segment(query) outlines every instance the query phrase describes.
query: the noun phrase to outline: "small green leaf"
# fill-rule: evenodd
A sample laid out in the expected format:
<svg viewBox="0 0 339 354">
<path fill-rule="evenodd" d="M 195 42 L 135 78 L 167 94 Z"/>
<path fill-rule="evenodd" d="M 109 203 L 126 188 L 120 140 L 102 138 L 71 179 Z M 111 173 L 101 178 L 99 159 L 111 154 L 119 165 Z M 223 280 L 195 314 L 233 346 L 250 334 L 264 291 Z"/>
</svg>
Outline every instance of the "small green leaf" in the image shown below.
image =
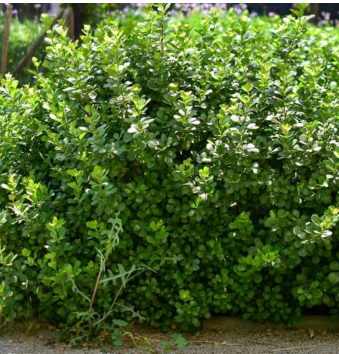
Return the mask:
<svg viewBox="0 0 339 354">
<path fill-rule="evenodd" d="M 129 323 L 123 320 L 118 319 L 114 319 L 112 322 L 115 326 L 124 327 L 126 327 L 128 324 Z"/>
<path fill-rule="evenodd" d="M 331 282 L 329 283 L 335 284 L 339 283 L 339 272 L 333 272 L 328 275 L 328 280 Z"/>
<path fill-rule="evenodd" d="M 172 337 L 173 340 L 175 341 L 177 349 L 184 349 L 186 346 L 188 342 L 187 341 L 181 334 L 173 334 Z"/>
<path fill-rule="evenodd" d="M 123 331 L 120 329 L 115 329 L 113 332 L 112 337 L 111 335 L 113 345 L 117 347 L 124 345 L 123 344 L 123 340 L 122 339 L 123 335 Z"/>
</svg>

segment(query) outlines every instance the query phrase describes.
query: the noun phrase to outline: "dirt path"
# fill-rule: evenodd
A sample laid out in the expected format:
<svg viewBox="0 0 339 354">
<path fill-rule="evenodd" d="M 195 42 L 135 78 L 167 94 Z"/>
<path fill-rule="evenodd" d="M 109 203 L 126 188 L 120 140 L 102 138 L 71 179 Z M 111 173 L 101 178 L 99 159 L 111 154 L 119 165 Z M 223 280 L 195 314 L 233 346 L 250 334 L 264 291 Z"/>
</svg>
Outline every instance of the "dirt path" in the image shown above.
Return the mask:
<svg viewBox="0 0 339 354">
<path fill-rule="evenodd" d="M 268 331 L 257 333 L 251 333 L 240 331 L 214 332 L 202 332 L 196 335 L 183 335 L 188 343 L 184 349 L 174 349 L 173 337 L 174 332 L 166 334 L 153 330 L 145 326 L 132 329 L 133 336 L 139 345 L 136 349 L 128 338 L 124 347 L 119 349 L 111 348 L 106 348 L 106 353 L 117 353 L 121 354 L 144 353 L 158 354 L 162 353 L 213 354 L 235 354 L 239 353 L 246 354 L 285 354 L 289 353 L 312 354 L 339 354 L 339 333 L 328 333 L 323 331 L 301 330 L 290 330 Z M 33 329 L 27 335 L 28 324 L 14 325 L 10 330 L 0 332 L 0 354 L 47 354 L 62 353 L 77 354 L 84 353 L 95 354 L 104 352 L 97 349 L 74 349 L 61 343 L 53 343 L 56 331 L 51 329 L 43 328 Z M 161 343 L 164 341 L 173 342 L 172 349 Z"/>
</svg>

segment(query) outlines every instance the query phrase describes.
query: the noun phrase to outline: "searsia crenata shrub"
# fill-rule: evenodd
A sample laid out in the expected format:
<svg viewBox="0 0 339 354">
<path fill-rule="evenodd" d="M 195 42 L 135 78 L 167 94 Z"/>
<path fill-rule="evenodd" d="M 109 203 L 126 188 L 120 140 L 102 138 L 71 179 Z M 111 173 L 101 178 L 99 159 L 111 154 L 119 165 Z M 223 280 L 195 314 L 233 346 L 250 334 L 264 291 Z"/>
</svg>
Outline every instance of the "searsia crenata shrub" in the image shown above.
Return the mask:
<svg viewBox="0 0 339 354">
<path fill-rule="evenodd" d="M 93 327 L 109 322 L 121 327 L 125 320 L 141 315 L 151 325 L 168 327 L 172 320 L 185 329 L 199 326 L 200 320 L 215 314 L 229 314 L 257 320 L 293 321 L 306 309 L 321 305 L 336 314 L 339 308 L 339 266 L 338 222 L 339 159 L 338 42 L 326 29 L 312 37 L 303 13 L 304 5 L 298 3 L 298 10 L 269 31 L 253 26 L 249 18 L 230 14 L 232 26 L 221 28 L 217 12 L 211 12 L 197 33 L 184 24 L 168 24 L 165 6 L 145 10 L 147 18 L 126 34 L 114 21 L 104 22 L 94 33 L 86 26 L 81 43 L 71 43 L 62 25 L 56 25 L 47 38 L 46 74 L 37 73 L 36 86 L 19 88 L 11 77 L 2 80 L 0 92 L 0 241 L 0 310 L 3 321 L 38 314 L 41 320 Z"/>
</svg>

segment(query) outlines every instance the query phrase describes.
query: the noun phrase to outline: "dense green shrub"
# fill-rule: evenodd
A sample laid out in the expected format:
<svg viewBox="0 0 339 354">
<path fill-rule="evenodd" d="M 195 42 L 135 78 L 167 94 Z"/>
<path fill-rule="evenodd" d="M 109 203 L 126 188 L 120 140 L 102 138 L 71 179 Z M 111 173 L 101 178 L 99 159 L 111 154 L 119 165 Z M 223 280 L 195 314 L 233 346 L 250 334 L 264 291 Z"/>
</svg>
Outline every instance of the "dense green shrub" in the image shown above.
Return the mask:
<svg viewBox="0 0 339 354">
<path fill-rule="evenodd" d="M 17 83 L 7 75 L 0 90 L 0 185 L 1 229 L 0 278 L 0 307 L 4 320 L 38 313 L 42 320 L 84 325 L 89 318 L 94 321 L 108 311 L 106 322 L 140 314 L 152 325 L 167 327 L 173 319 L 184 329 L 198 326 L 201 319 L 216 314 L 230 314 L 258 320 L 293 321 L 307 308 L 323 305 L 336 314 L 339 308 L 339 270 L 338 217 L 339 161 L 338 40 L 327 30 L 313 30 L 302 15 L 304 5 L 299 4 L 299 10 L 266 32 L 251 24 L 251 19 L 230 14 L 227 31 L 219 25 L 217 12 L 213 12 L 204 20 L 197 36 L 187 24 L 174 24 L 169 31 L 164 8 L 146 10 L 147 19 L 125 35 L 114 22 L 105 22 L 93 34 L 87 26 L 81 43 L 71 43 L 60 24 L 48 33 L 47 45 L 46 74 L 39 73 L 35 87 L 17 88 Z M 88 312 L 92 293 L 95 297 L 92 309 Z M 114 311 L 108 312 L 113 301 Z"/>
</svg>

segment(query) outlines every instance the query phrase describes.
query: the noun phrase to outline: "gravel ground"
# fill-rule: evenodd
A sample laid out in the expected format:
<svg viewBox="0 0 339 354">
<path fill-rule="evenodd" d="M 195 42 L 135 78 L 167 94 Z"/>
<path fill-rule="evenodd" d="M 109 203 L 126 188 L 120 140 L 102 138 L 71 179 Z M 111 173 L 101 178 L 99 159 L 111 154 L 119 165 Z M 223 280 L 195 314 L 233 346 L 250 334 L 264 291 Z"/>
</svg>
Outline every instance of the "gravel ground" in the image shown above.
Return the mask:
<svg viewBox="0 0 339 354">
<path fill-rule="evenodd" d="M 195 335 L 183 335 L 188 342 L 184 349 L 176 350 L 172 349 L 166 350 L 161 342 L 170 341 L 174 332 L 165 334 L 142 325 L 131 330 L 139 346 L 133 349 L 131 340 L 127 339 L 124 347 L 119 349 L 112 348 L 105 351 L 107 353 L 131 354 L 142 353 L 159 354 L 164 353 L 205 354 L 225 354 L 232 353 L 253 354 L 257 353 L 264 354 L 268 353 L 279 354 L 295 353 L 306 354 L 339 354 L 339 333 L 329 333 L 322 331 L 304 330 L 306 329 L 292 330 L 265 331 L 258 333 L 252 333 L 241 331 L 213 332 L 201 332 Z M 74 349 L 62 343 L 56 343 L 50 344 L 55 336 L 57 330 L 40 327 L 31 329 L 27 334 L 28 324 L 20 324 L 0 333 L 0 354 L 38 354 L 42 353 L 51 354 L 57 353 L 78 354 L 82 353 L 95 354 L 104 352 L 97 349 Z"/>
</svg>

